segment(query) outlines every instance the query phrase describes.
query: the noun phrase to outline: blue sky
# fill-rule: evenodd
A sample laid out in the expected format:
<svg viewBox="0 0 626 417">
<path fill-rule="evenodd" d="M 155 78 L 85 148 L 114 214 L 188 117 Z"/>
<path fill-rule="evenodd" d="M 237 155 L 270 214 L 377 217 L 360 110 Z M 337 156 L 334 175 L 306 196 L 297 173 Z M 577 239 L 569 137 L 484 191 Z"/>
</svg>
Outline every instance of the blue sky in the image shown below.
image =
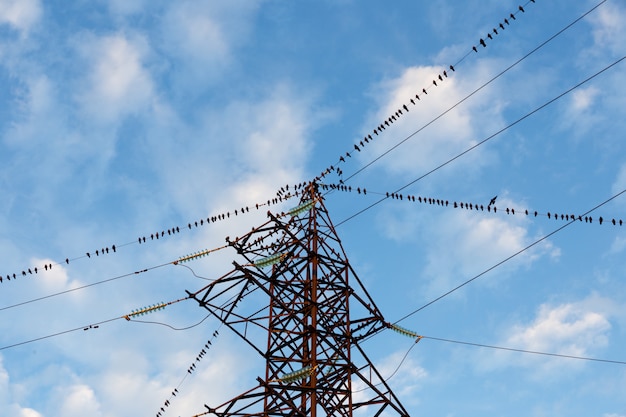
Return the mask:
<svg viewBox="0 0 626 417">
<path fill-rule="evenodd" d="M 412 416 L 626 416 L 626 365 L 509 352 L 436 340 L 428 337 L 626 362 L 626 274 L 625 195 L 620 195 L 588 214 L 594 221 L 568 224 L 553 213 L 582 215 L 626 189 L 626 76 L 624 54 L 626 6 L 623 1 L 444 1 L 418 2 L 330 1 L 308 2 L 254 1 L 78 1 L 0 0 L 0 247 L 0 416 L 46 417 L 155 415 L 176 386 L 179 391 L 164 415 L 189 417 L 255 386 L 264 365 L 245 344 L 223 328 L 191 375 L 186 371 L 219 325 L 212 317 L 187 331 L 119 318 L 137 308 L 178 299 L 207 284 L 201 277 L 215 278 L 227 273 L 238 254 L 224 249 L 189 265 L 194 271 L 168 263 L 191 252 L 223 245 L 226 236 L 236 236 L 265 221 L 264 209 L 188 230 L 187 223 L 269 200 L 281 186 L 309 180 L 331 165 L 341 168 L 346 185 L 368 189 L 367 195 L 333 191 L 324 199 L 352 265 L 387 319 L 408 328 L 427 337 L 416 344 L 389 383 Z M 393 332 L 383 332 L 363 345 L 383 375 L 391 375 L 414 342 Z M 188 300 L 144 318 L 179 328 L 199 323 L 207 313 Z M 453 208 L 452 202 L 487 205 L 496 194 L 497 213 Z M 406 201 L 407 194 L 450 201 L 449 207 Z M 409 108 L 377 136 L 372 131 L 404 105 Z M 525 56 L 598 4 L 596 9 L 530 55 Z M 149 235 L 177 226 L 182 232 L 151 241 Z M 402 189 L 403 200 L 389 198 L 355 216 L 390 192 Z M 469 284 L 412 314 L 455 287 L 479 275 Z M 357 152 L 353 147 L 370 133 L 375 139 Z M 94 256 L 96 251 L 116 244 L 116 253 Z M 296 204 L 292 201 L 270 208 L 279 212 Z M 26 344 L 19 344 L 74 329 L 80 329 Z M 336 172 L 323 181 L 338 184 Z"/>
</svg>

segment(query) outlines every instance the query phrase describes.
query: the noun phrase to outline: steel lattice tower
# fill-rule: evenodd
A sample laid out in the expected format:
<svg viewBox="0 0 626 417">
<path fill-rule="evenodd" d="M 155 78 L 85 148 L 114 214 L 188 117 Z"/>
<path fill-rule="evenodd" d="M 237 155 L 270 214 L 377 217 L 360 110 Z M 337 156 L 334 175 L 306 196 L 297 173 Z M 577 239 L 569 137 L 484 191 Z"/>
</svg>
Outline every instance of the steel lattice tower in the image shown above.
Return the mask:
<svg viewBox="0 0 626 417">
<path fill-rule="evenodd" d="M 354 411 L 367 416 L 392 415 L 409 416 L 405 410 L 358 343 L 386 327 L 386 322 L 349 263 L 315 183 L 310 183 L 302 194 L 300 204 L 289 212 L 276 215 L 268 212 L 269 221 L 240 238 L 226 240 L 246 261 L 241 263 L 233 262 L 235 269 L 200 290 L 189 295 L 238 335 L 266 360 L 265 376 L 256 378 L 259 385 L 216 407 L 205 406 L 208 414 L 220 416 L 352 416 Z M 242 302 L 244 298 L 261 300 L 261 307 Z"/>
</svg>

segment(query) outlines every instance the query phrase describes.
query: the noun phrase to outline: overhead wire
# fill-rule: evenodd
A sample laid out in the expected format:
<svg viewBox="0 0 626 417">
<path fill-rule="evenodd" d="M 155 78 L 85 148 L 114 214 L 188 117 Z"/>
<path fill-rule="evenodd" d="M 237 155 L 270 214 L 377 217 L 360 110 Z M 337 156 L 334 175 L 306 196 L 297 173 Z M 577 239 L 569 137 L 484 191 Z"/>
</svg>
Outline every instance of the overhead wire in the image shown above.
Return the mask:
<svg viewBox="0 0 626 417">
<path fill-rule="evenodd" d="M 342 163 L 346 163 L 346 158 L 352 158 L 352 150 L 359 152 L 375 139 L 375 137 L 381 134 L 404 114 L 409 112 L 409 102 L 415 106 L 417 102 L 411 97 L 407 103 L 401 105 L 395 113 L 391 115 L 374 129 L 371 133 L 365 135 L 362 140 L 354 144 L 352 149 L 339 157 L 336 163 L 337 167 L 332 165 L 324 170 L 317 178 L 318 180 L 323 178 L 331 172 L 335 170 L 342 179 L 342 171 L 339 167 Z M 469 56 L 472 52 L 476 53 L 480 50 L 474 45 L 464 56 L 455 63 L 444 69 L 423 87 L 419 93 L 414 96 L 416 100 L 421 101 L 419 94 L 423 97 L 427 95 L 429 90 L 440 85 L 436 81 L 442 82 L 453 74 L 447 72 L 446 68 L 455 73 L 457 66 Z M 502 32 L 505 28 L 505 23 L 508 27 L 512 22 L 516 20 L 516 14 L 525 12 L 524 7 L 520 5 L 516 11 L 508 15 L 511 19 L 511 22 L 506 17 L 498 24 Z M 487 48 L 487 42 L 494 39 L 492 33 L 498 36 L 499 33 L 495 26 L 484 38 L 480 38 L 479 43 L 483 48 Z M 533 0 L 529 0 L 524 6 L 536 2 Z"/>
<path fill-rule="evenodd" d="M 14 281 L 20 278 L 32 275 L 32 276 L 51 271 L 54 266 L 64 265 L 68 265 L 72 262 L 82 259 L 94 259 L 116 253 L 120 248 L 135 244 L 143 244 L 155 240 L 161 240 L 167 236 L 172 236 L 181 233 L 181 230 L 185 230 L 185 226 L 175 226 L 169 229 L 150 234 L 148 239 L 146 235 L 142 235 L 135 240 L 120 244 L 115 244 L 91 251 L 86 251 L 84 255 L 71 258 L 67 256 L 64 261 L 47 262 L 43 265 L 28 267 L 19 272 L 0 274 L 0 283 Z M 204 218 L 188 223 L 186 227 L 189 230 L 213 223 L 226 220 L 231 218 L 231 210 L 226 212 Z M 292 193 L 288 192 L 274 198 L 269 199 L 265 202 L 252 205 L 257 211 L 263 207 L 279 204 L 283 202 L 299 195 L 299 190 Z M 239 214 L 246 214 L 250 212 L 250 205 L 232 211 L 232 217 L 236 217 Z"/>
<path fill-rule="evenodd" d="M 567 30 L 590 14 L 608 0 L 603 0 L 597 4 L 553 35 L 510 65 L 486 82 L 431 120 L 399 142 L 394 145 L 342 181 L 346 182 L 388 154 L 425 129 L 480 91 L 515 67 L 523 61 L 542 48 Z"/>
<path fill-rule="evenodd" d="M 529 112 L 482 140 L 476 143 L 462 152 L 449 159 L 428 171 L 420 176 L 394 191 L 393 193 L 398 193 L 463 156 L 501 134 L 507 130 L 523 121 L 568 94 L 612 68 L 626 59 L 626 55 L 613 62 L 582 81 L 551 99 L 540 106 Z M 335 227 L 337 227 L 377 205 L 390 197 L 386 196 L 336 224 Z"/>
<path fill-rule="evenodd" d="M 431 205 L 446 208 L 459 209 L 477 213 L 488 214 L 504 214 L 512 216 L 517 215 L 535 217 L 544 217 L 551 219 L 564 221 L 577 220 L 582 223 L 591 224 L 594 222 L 594 218 L 590 216 L 576 215 L 571 212 L 555 211 L 539 211 L 526 208 L 522 209 L 507 206 L 498 208 L 494 203 L 485 204 L 451 201 L 447 199 L 410 195 L 392 192 L 369 191 L 364 187 L 353 188 L 353 187 L 340 184 L 320 184 L 320 188 L 327 190 L 330 189 L 335 191 L 352 193 L 354 190 L 359 195 L 365 196 L 369 194 L 381 195 L 396 201 L 404 201 Z M 610 224 L 614 226 L 624 226 L 624 220 L 620 218 L 607 218 L 600 216 L 595 218 L 597 225 Z"/>
<path fill-rule="evenodd" d="M 488 273 L 498 267 L 523 253 L 569 226 L 577 221 L 575 220 L 570 220 L 570 221 L 552 231 L 512 254 L 476 275 L 453 288 L 402 317 L 393 323 L 396 324 L 403 321 L 451 294 Z M 612 201 L 626 192 L 626 188 L 598 204 L 581 215 L 585 216 L 589 214 Z"/>
<path fill-rule="evenodd" d="M 183 266 L 191 270 L 193 275 L 200 279 L 211 280 L 210 278 L 201 277 L 194 273 L 192 269 L 182 264 L 185 262 L 209 255 L 211 253 L 230 247 L 230 245 L 223 245 L 209 249 L 205 249 L 189 255 L 182 256 L 172 261 L 138 270 L 133 272 L 120 275 L 92 283 L 72 288 L 62 291 L 44 296 L 32 299 L 3 307 L 0 307 L 0 311 L 9 309 L 36 302 L 73 292 L 81 290 L 98 285 L 125 278 L 138 275 L 144 273 L 170 265 Z"/>
<path fill-rule="evenodd" d="M 117 317 L 97 322 L 63 331 L 54 333 L 5 346 L 0 347 L 0 351 L 50 338 L 66 334 L 80 330 L 85 330 L 96 329 L 100 327 L 100 325 L 121 319 L 125 319 L 127 321 L 134 321 L 134 317 L 147 314 L 161 310 L 171 305 L 190 299 L 190 295 L 185 297 L 167 302 L 164 302 L 134 310 L 130 313 Z"/>
<path fill-rule="evenodd" d="M 548 356 L 562 358 L 605 363 L 622 365 L 626 365 L 626 361 L 605 359 L 575 355 L 562 354 L 523 349 L 499 346 L 490 345 L 478 343 L 435 337 L 431 336 L 421 335 L 421 338 L 437 341 L 464 345 L 499 350 L 530 354 Z"/>
</svg>

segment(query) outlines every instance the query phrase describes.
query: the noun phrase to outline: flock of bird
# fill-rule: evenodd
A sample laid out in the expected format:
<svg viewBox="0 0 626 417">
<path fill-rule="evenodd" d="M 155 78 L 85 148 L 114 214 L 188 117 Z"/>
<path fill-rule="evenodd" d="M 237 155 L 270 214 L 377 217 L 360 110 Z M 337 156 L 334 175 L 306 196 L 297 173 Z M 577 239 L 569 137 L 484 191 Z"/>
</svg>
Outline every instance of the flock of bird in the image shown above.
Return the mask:
<svg viewBox="0 0 626 417">
<path fill-rule="evenodd" d="M 196 357 L 194 361 L 191 366 L 187 370 L 187 374 L 179 384 L 178 387 L 180 387 L 187 376 L 191 375 L 196 369 L 196 364 L 200 362 L 208 352 L 208 351 L 212 345 L 212 341 L 219 335 L 219 331 L 215 330 L 212 335 L 212 336 L 205 344 Z M 166 410 L 170 405 L 172 400 L 179 393 L 178 388 L 174 388 L 170 395 L 168 399 L 167 398 L 156 414 L 156 417 L 161 417 L 165 414 Z"/>
<path fill-rule="evenodd" d="M 451 201 L 443 199 L 401 194 L 394 192 L 387 192 L 383 193 L 377 192 L 375 194 L 382 195 L 390 199 L 434 205 L 445 207 L 459 208 L 468 210 L 493 212 L 494 214 L 498 212 L 496 204 L 497 195 L 493 197 L 488 204 L 471 203 Z M 509 215 L 522 214 L 527 216 L 532 215 L 533 217 L 544 216 L 550 219 L 569 221 L 577 221 L 588 223 L 593 223 L 594 219 L 592 216 L 587 216 L 553 212 L 545 212 L 532 211 L 528 209 L 517 209 L 507 207 L 499 210 Z M 341 184 L 320 184 L 320 187 L 325 190 L 333 190 L 345 192 L 351 192 L 355 191 L 359 194 L 366 195 L 368 191 L 364 188 L 358 187 L 353 189 L 352 187 Z M 624 223 L 622 219 L 611 218 L 610 224 L 622 226 Z M 602 224 L 609 221 L 600 216 L 596 219 L 598 224 Z"/>
<path fill-rule="evenodd" d="M 188 229 L 228 219 L 233 216 L 250 212 L 250 206 L 235 209 L 232 213 L 230 211 L 186 224 Z M 294 193 L 289 192 L 289 186 L 282 187 L 277 193 L 277 197 L 268 200 L 264 203 L 257 203 L 254 207 L 258 210 L 264 206 L 269 206 L 278 204 L 289 198 L 299 195 L 298 190 L 308 183 L 304 182 L 293 187 Z M 19 273 L 0 275 L 0 282 L 15 280 L 20 276 L 24 277 L 28 275 L 37 274 L 42 271 L 52 270 L 53 265 L 60 265 L 61 261 L 55 264 L 49 263 L 39 267 L 26 268 Z M 375 128 L 371 131 L 376 137 L 404 114 L 409 112 L 408 104 L 403 104 L 398 110 Z M 149 235 L 144 235 L 137 238 L 137 244 L 147 243 L 148 239 L 153 240 L 158 240 L 166 235 L 171 236 L 181 232 L 181 226 L 176 226 L 169 229 L 158 231 Z M 116 244 L 110 247 L 106 247 L 90 252 L 85 252 L 85 256 L 74 258 L 65 258 L 65 263 L 69 265 L 70 261 L 86 257 L 91 258 L 94 253 L 97 257 L 117 251 Z M 336 172 L 340 178 L 339 182 L 343 185 L 343 170 L 338 166 L 331 165 L 315 178 L 315 182 L 318 182 L 332 172 Z M 422 88 L 421 95 L 427 95 L 430 88 L 437 86 L 449 76 L 448 71 L 444 70 L 433 79 L 431 84 Z M 515 13 L 511 13 L 499 23 L 500 31 L 511 24 L 510 20 L 516 20 L 515 14 L 525 11 L 524 7 L 520 5 Z M 353 150 L 359 152 L 369 143 L 375 139 L 371 134 L 367 134 L 360 142 L 353 145 Z M 338 165 L 346 162 L 346 158 L 350 158 L 353 154 L 349 151 L 339 157 Z M 422 100 L 418 94 L 408 100 L 412 105 L 416 105 L 416 100 Z M 486 37 L 493 41 L 492 31 L 496 35 L 500 33 L 495 27 Z M 484 47 L 488 46 L 485 41 L 482 37 L 478 43 Z M 447 67 L 453 73 L 457 64 Z M 473 46 L 473 51 L 478 52 L 477 47 Z M 529 0 L 530 3 L 535 3 L 535 0 Z"/>
<path fill-rule="evenodd" d="M 351 150 L 340 156 L 336 165 L 338 165 L 346 162 L 346 158 L 351 158 L 354 151 L 360 152 L 372 141 L 395 122 L 403 115 L 409 112 L 409 103 L 414 106 L 422 99 L 420 98 L 428 95 L 428 90 L 438 86 L 448 78 L 451 73 L 456 71 L 457 65 L 465 59 L 471 52 L 469 52 L 456 63 L 449 66 L 434 77 L 431 82 L 422 88 L 420 92 L 409 98 L 408 102 L 404 104 L 386 119 L 373 129 L 371 133 L 364 135 L 363 139 L 353 145 Z M 483 38 L 479 38 L 479 45 L 486 49 L 487 43 L 486 38 L 490 41 L 494 40 L 494 36 L 499 34 L 514 21 L 517 20 L 516 15 L 525 12 L 524 6 L 519 5 L 517 10 L 506 17 Z M 340 182 L 343 183 L 342 169 L 338 166 L 330 166 L 320 174 L 317 180 L 323 178 L 334 170 L 339 176 Z M 479 48 L 475 45 L 471 47 L 474 53 L 479 53 Z M 534 3 L 537 0 L 530 0 L 525 4 Z M 451 71 L 449 74 L 447 70 Z"/>
<path fill-rule="evenodd" d="M 0 275 L 0 282 L 15 280 L 21 276 L 33 275 L 52 270 L 54 265 L 68 264 L 72 261 L 83 258 L 90 258 L 103 256 L 109 254 L 116 253 L 119 248 L 116 244 L 92 251 L 87 251 L 84 256 L 73 258 L 66 257 L 64 261 L 26 268 L 17 273 L 7 274 Z M 261 208 L 279 204 L 301 194 L 301 188 L 307 184 L 303 182 L 292 187 L 291 190 L 289 185 L 284 186 L 278 191 L 277 196 L 262 203 L 257 203 L 253 206 L 256 210 L 260 210 Z M 186 228 L 189 230 L 213 223 L 226 220 L 242 214 L 246 214 L 250 212 L 250 206 L 246 206 L 241 208 L 211 216 L 187 223 Z M 169 229 L 158 231 L 149 235 L 143 235 L 137 238 L 136 243 L 141 244 L 147 243 L 150 240 L 157 240 L 180 233 L 186 226 L 175 226 Z M 126 246 L 135 242 L 131 242 L 120 246 Z"/>
</svg>

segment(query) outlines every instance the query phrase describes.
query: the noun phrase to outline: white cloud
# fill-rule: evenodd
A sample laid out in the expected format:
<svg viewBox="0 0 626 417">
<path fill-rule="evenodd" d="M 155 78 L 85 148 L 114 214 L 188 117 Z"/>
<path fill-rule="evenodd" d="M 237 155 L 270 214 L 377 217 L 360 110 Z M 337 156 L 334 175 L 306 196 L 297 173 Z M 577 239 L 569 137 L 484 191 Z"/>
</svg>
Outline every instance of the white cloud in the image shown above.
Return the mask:
<svg viewBox="0 0 626 417">
<path fill-rule="evenodd" d="M 431 238 L 427 253 L 427 259 L 423 275 L 430 280 L 429 293 L 435 295 L 447 290 L 495 265 L 523 249 L 533 241 L 527 230 L 527 221 L 524 217 L 506 215 L 500 210 L 495 214 L 476 213 L 468 210 L 447 208 L 455 211 L 451 213 L 446 212 L 422 226 Z M 555 257 L 559 255 L 559 251 L 549 241 L 545 241 L 498 267 L 498 280 L 521 266 L 527 266 L 544 255 Z M 497 204 L 502 207 L 515 207 L 519 205 L 501 196 Z M 488 275 L 481 282 L 490 282 Z"/>
<path fill-rule="evenodd" d="M 3 359 L 0 355 L 0 417 L 12 417 L 16 416 L 21 417 L 42 417 L 42 414 L 31 408 L 26 407 L 22 407 L 17 403 L 15 398 L 12 397 L 14 393 L 14 387 L 10 384 L 10 380 L 8 372 L 3 365 Z"/>
<path fill-rule="evenodd" d="M 79 101 L 84 107 L 89 115 L 97 121 L 108 122 L 117 122 L 119 118 L 144 111 L 149 110 L 155 98 L 154 85 L 151 75 L 144 63 L 144 55 L 147 53 L 145 43 L 139 38 L 130 39 L 122 34 L 101 37 L 89 37 L 80 47 L 88 62 L 89 72 L 85 86 L 85 92 L 78 97 Z"/>
<path fill-rule="evenodd" d="M 594 103 L 596 98 L 600 92 L 597 88 L 591 87 L 588 88 L 574 91 L 572 94 L 571 103 L 571 107 L 572 111 L 577 112 L 581 112 L 586 110 L 590 108 Z"/>
<path fill-rule="evenodd" d="M 377 89 L 381 97 L 379 107 L 367 122 L 368 128 L 366 134 L 372 134 L 374 141 L 367 149 L 373 150 L 373 155 L 378 155 L 408 137 L 462 100 L 476 84 L 476 80 L 486 79 L 494 63 L 480 62 L 466 78 L 458 78 L 449 70 L 450 76 L 442 81 L 437 80 L 437 75 L 443 71 L 442 67 L 428 66 L 412 67 L 407 69 L 398 77 L 382 83 Z M 449 111 L 445 116 L 412 137 L 382 159 L 381 163 L 385 169 L 394 174 L 411 174 L 424 173 L 474 145 L 482 138 L 481 134 L 492 131 L 494 127 L 501 125 L 501 114 L 505 102 L 489 96 L 487 88 L 478 95 Z M 454 165 L 445 169 L 461 170 L 465 172 L 479 168 L 490 161 L 488 152 L 479 149 L 456 161 Z M 405 112 L 379 136 L 374 135 L 369 128 L 380 125 L 399 109 Z M 362 151 L 359 155 L 363 162 L 369 162 L 372 153 Z M 438 82 L 438 86 L 431 85 L 434 78 Z M 422 88 L 427 88 L 428 95 L 422 93 Z M 408 113 L 403 109 L 403 105 L 408 105 Z M 420 101 L 415 98 L 416 94 L 420 95 Z M 415 105 L 411 104 L 410 99 L 414 99 Z"/>
<path fill-rule="evenodd" d="M 620 168 L 615 180 L 612 185 L 611 190 L 614 195 L 623 191 L 626 190 L 626 164 L 622 164 Z"/>
<path fill-rule="evenodd" d="M 186 163 L 175 170 L 159 170 L 157 175 L 163 175 L 163 182 L 175 198 L 173 204 L 185 204 L 179 208 L 184 212 L 190 207 L 202 207 L 211 212 L 239 208 L 244 204 L 252 204 L 266 200 L 283 184 L 298 182 L 304 175 L 304 169 L 311 147 L 308 142 L 313 121 L 309 110 L 310 104 L 307 99 L 296 96 L 289 86 L 275 86 L 269 95 L 257 101 L 236 100 L 219 109 L 204 113 L 202 126 L 182 127 L 181 132 L 171 134 L 184 138 L 179 141 L 159 141 L 158 145 L 149 149 L 155 153 L 154 158 L 161 166 L 179 165 L 183 154 Z M 193 138 L 209 138 L 206 140 L 194 140 L 188 149 L 185 136 Z M 197 178 L 202 178 L 202 185 L 198 184 Z"/>
<path fill-rule="evenodd" d="M 67 388 L 66 393 L 65 391 L 63 401 L 59 410 L 59 414 L 65 417 L 82 417 L 86 415 L 97 417 L 102 415 L 100 411 L 100 405 L 93 390 L 89 386 L 82 384 L 78 384 Z"/>
<path fill-rule="evenodd" d="M 42 13 L 42 9 L 39 0 L 0 0 L 0 23 L 4 23 L 9 24 L 23 33 L 27 32 L 40 20 Z"/>
<path fill-rule="evenodd" d="M 539 310 L 535 319 L 531 324 L 515 326 L 511 332 L 512 334 L 507 340 L 507 346 L 519 346 L 523 349 L 582 356 L 588 354 L 589 350 L 598 347 L 603 347 L 608 343 L 607 334 L 611 327 L 610 323 L 605 315 L 599 312 L 589 310 L 585 305 L 574 303 L 569 303 L 556 306 L 542 305 Z"/>
<path fill-rule="evenodd" d="M 257 7 L 256 1 L 219 3 L 207 1 L 180 1 L 173 4 L 171 8 L 166 11 L 163 21 L 163 46 L 172 57 L 176 57 L 180 64 L 175 70 L 176 78 L 176 83 L 180 88 L 184 88 L 186 93 L 196 93 L 200 90 L 197 87 L 213 83 L 222 72 L 233 64 L 233 49 L 245 40 L 251 23 L 251 18 Z"/>
<path fill-rule="evenodd" d="M 608 345 L 612 327 L 610 319 L 614 316 L 618 318 L 623 315 L 622 308 L 610 299 L 593 294 L 585 299 L 556 305 L 546 303 L 539 306 L 534 318 L 528 322 L 509 325 L 506 337 L 497 345 L 516 349 L 583 357 L 592 356 Z M 529 367 L 535 376 L 547 376 L 558 377 L 566 370 L 577 369 L 582 365 L 581 361 L 537 355 L 499 351 L 482 357 L 478 362 L 485 370 L 512 366 Z"/>
<path fill-rule="evenodd" d="M 77 280 L 70 280 L 66 268 L 62 265 L 55 265 L 52 269 L 48 270 L 43 269 L 43 265 L 51 265 L 57 263 L 51 259 L 43 258 L 45 259 L 33 258 L 30 261 L 30 265 L 37 265 L 41 270 L 37 278 L 37 283 L 46 292 L 56 292 L 63 291 L 81 286 L 83 284 Z"/>
<path fill-rule="evenodd" d="M 410 353 L 406 356 L 408 349 L 414 346 L 409 343 L 404 351 L 398 351 L 391 354 L 382 360 L 376 367 L 376 368 L 385 380 L 392 386 L 402 388 L 394 392 L 401 398 L 411 399 L 410 403 L 414 403 L 418 402 L 416 397 L 417 393 L 424 381 L 428 376 L 427 371 L 416 361 L 412 358 Z M 416 352 L 417 348 L 411 351 Z"/>
<path fill-rule="evenodd" d="M 20 410 L 20 412 L 19 417 L 43 417 L 43 415 L 32 409 L 28 408 L 24 408 Z"/>
<path fill-rule="evenodd" d="M 591 16 L 591 20 L 595 26 L 593 31 L 594 41 L 594 49 L 598 50 L 607 50 L 613 53 L 621 53 L 623 44 L 623 39 L 626 38 L 626 29 L 623 24 L 626 14 L 626 10 L 617 3 L 611 3 L 607 2 L 595 13 Z"/>
</svg>

